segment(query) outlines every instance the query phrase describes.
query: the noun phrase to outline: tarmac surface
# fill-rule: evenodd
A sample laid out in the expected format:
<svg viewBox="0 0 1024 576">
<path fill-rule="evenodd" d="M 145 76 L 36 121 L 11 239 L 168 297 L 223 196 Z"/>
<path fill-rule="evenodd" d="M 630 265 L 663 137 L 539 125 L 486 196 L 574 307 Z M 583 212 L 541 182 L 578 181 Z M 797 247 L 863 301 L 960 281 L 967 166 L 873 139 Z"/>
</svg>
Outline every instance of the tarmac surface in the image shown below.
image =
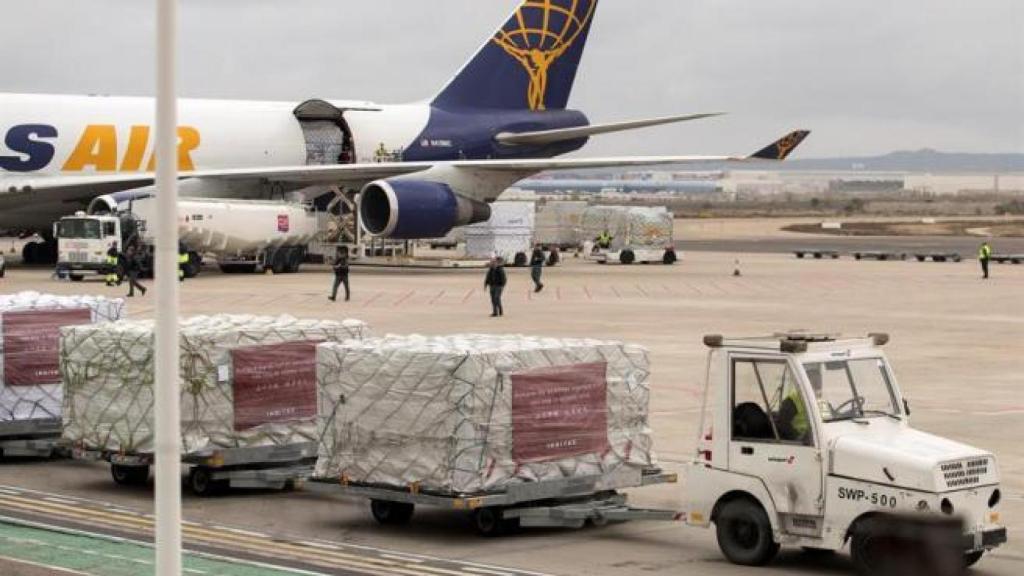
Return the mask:
<svg viewBox="0 0 1024 576">
<path fill-rule="evenodd" d="M 511 270 L 505 318 L 491 319 L 481 270 L 448 271 L 353 269 L 353 301 L 330 303 L 326 298 L 331 279 L 325 267 L 282 276 L 225 276 L 211 271 L 183 285 L 182 306 L 184 314 L 254 313 L 367 320 L 375 334 L 496 332 L 613 339 L 643 344 L 651 350 L 653 388 L 651 410 L 657 452 L 665 469 L 678 471 L 693 453 L 704 367 L 703 334 L 757 335 L 793 329 L 860 334 L 882 331 L 893 335 L 887 351 L 912 409 L 914 427 L 993 451 L 999 460 L 1005 496 L 1001 514 L 1011 542 L 980 562 L 974 574 L 1009 576 L 1024 573 L 1024 399 L 1024 266 L 993 266 L 993 279 L 982 282 L 977 263 L 857 262 L 850 258 L 817 261 L 752 250 L 743 253 L 693 251 L 678 266 L 605 266 L 574 260 L 545 272 L 546 291 L 532 295 L 528 270 Z M 185 517 L 198 525 L 266 536 L 273 542 L 297 546 L 302 542 L 341 546 L 361 563 L 393 557 L 405 572 L 367 571 L 362 573 L 469 574 L 480 576 L 524 573 L 599 576 L 635 575 L 852 574 L 848 556 L 817 557 L 786 549 L 770 567 L 756 570 L 731 566 L 719 554 L 713 533 L 675 523 L 640 522 L 579 530 L 529 530 L 501 539 L 480 539 L 461 515 L 420 509 L 409 527 L 380 527 L 371 519 L 367 503 L 337 496 L 327 486 L 310 486 L 285 493 L 243 492 L 208 500 L 185 494 Z M 117 513 L 142 517 L 151 511 L 151 490 L 115 487 L 105 464 L 68 461 L 22 462 L 0 464 L 0 514 L 67 525 L 69 512 L 55 507 L 64 499 L 69 508 L 115 507 L 108 522 L 119 522 Z M 62 293 L 124 294 L 95 282 L 75 284 L 52 281 L 44 270 L 12 269 L 0 284 L 0 291 L 34 290 Z M 633 505 L 677 509 L 683 505 L 686 486 L 681 484 L 637 489 L 630 494 Z M 152 317 L 153 297 L 131 299 L 128 307 L 131 317 Z M 32 567 L 10 568 L 0 559 L 0 572 L 37 576 Z M 36 501 L 18 509 L 6 501 L 18 497 Z M 77 520 L 103 530 L 89 513 Z M 293 552 L 277 547 L 271 552 L 284 560 Z M 734 234 L 740 241 L 758 242 L 752 235 Z M 290 558 L 293 566 L 317 565 Z M 779 242 L 792 239 L 765 233 Z M 738 259 L 742 276 L 733 276 Z M 429 562 L 419 571 L 415 561 Z"/>
</svg>

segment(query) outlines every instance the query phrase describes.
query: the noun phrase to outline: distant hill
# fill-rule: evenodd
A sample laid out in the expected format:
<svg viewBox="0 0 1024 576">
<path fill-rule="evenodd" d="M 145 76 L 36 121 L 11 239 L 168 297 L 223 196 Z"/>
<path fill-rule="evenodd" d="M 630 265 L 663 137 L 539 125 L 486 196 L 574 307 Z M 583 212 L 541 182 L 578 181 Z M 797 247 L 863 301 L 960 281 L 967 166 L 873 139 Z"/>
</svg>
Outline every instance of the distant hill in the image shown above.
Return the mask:
<svg viewBox="0 0 1024 576">
<path fill-rule="evenodd" d="M 862 157 L 807 159 L 797 159 L 786 163 L 786 170 L 835 170 L 840 171 L 853 170 L 876 171 L 927 172 L 1024 172 L 1024 154 L 1014 153 L 979 154 L 942 152 L 930 149 L 923 149 L 916 151 L 899 151 L 880 156 Z"/>
<path fill-rule="evenodd" d="M 1024 153 L 1001 153 L 985 154 L 940 152 L 929 148 L 916 151 L 899 151 L 880 156 L 807 159 L 797 159 L 788 161 L 783 164 L 770 163 L 730 164 L 710 164 L 697 166 L 690 164 L 671 165 L 658 168 L 658 170 L 683 172 L 747 169 L 759 170 L 812 171 L 830 171 L 843 172 L 852 170 L 870 172 L 888 171 L 899 172 L 954 173 L 974 172 L 991 173 L 1024 172 Z M 596 175 L 610 176 L 624 171 L 621 169 L 602 169 L 559 174 L 555 177 L 592 177 Z"/>
</svg>

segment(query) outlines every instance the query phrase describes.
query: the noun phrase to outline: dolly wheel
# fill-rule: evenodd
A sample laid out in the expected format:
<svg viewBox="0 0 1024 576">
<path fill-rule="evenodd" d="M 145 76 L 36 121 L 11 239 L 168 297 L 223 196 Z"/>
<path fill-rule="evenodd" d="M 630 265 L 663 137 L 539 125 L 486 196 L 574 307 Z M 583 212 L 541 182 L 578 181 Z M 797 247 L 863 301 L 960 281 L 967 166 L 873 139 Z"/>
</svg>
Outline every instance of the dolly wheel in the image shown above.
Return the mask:
<svg viewBox="0 0 1024 576">
<path fill-rule="evenodd" d="M 475 510 L 472 514 L 471 519 L 474 527 L 478 534 L 485 537 L 494 537 L 502 535 L 518 526 L 518 519 L 505 519 L 503 513 L 503 509 L 499 507 L 486 507 Z"/>
<path fill-rule="evenodd" d="M 147 483 L 149 476 L 149 466 L 131 466 L 111 464 L 111 475 L 116 484 L 126 486 L 141 486 Z"/>
<path fill-rule="evenodd" d="M 228 487 L 228 482 L 221 480 L 214 480 L 211 470 L 205 467 L 197 466 L 192 469 L 189 475 L 188 483 L 190 488 L 195 495 L 202 497 L 207 497 L 216 495 L 222 492 Z"/>
<path fill-rule="evenodd" d="M 375 499 L 371 501 L 371 512 L 375 520 L 382 525 L 403 525 L 408 524 L 414 514 L 415 505 L 410 503 L 394 502 Z"/>
</svg>

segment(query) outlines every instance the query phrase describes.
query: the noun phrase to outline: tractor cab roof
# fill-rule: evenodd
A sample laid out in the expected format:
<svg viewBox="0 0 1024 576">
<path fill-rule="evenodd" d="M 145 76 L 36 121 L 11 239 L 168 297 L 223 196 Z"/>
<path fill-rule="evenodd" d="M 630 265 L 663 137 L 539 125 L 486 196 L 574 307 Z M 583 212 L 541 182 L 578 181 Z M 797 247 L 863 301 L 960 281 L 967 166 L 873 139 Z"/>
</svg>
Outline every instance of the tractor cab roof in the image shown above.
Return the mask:
<svg viewBox="0 0 1024 576">
<path fill-rule="evenodd" d="M 711 349 L 727 348 L 757 351 L 767 351 L 787 353 L 799 353 L 823 351 L 854 346 L 883 346 L 890 340 L 887 333 L 872 333 L 865 336 L 843 336 L 838 334 L 816 333 L 798 331 L 779 333 L 767 336 L 745 337 L 729 337 L 718 334 L 704 336 L 703 343 Z"/>
</svg>

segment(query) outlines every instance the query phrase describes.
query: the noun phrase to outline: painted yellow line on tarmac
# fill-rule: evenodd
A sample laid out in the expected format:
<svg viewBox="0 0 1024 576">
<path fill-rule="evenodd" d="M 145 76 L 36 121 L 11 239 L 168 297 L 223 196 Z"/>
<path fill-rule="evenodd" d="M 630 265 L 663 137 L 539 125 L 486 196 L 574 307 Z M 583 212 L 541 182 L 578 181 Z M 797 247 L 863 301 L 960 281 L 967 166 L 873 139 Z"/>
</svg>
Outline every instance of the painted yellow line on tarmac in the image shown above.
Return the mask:
<svg viewBox="0 0 1024 576">
<path fill-rule="evenodd" d="M 465 576 L 467 572 L 426 565 L 420 560 L 396 561 L 380 557 L 365 557 L 330 549 L 326 546 L 318 546 L 314 549 L 305 546 L 275 541 L 269 537 L 255 533 L 239 530 L 206 528 L 191 522 L 183 526 L 184 537 L 221 546 L 227 541 L 244 550 L 265 557 L 278 558 L 282 556 L 319 566 L 370 570 L 369 574 L 393 574 L 409 576 L 422 576 L 426 573 L 448 576 Z M 21 510 L 72 518 L 87 524 L 101 524 L 138 531 L 150 532 L 154 526 L 151 517 L 106 512 L 101 510 L 90 509 L 86 510 L 76 507 L 52 502 L 0 495 L 0 505 L 7 505 Z"/>
</svg>

